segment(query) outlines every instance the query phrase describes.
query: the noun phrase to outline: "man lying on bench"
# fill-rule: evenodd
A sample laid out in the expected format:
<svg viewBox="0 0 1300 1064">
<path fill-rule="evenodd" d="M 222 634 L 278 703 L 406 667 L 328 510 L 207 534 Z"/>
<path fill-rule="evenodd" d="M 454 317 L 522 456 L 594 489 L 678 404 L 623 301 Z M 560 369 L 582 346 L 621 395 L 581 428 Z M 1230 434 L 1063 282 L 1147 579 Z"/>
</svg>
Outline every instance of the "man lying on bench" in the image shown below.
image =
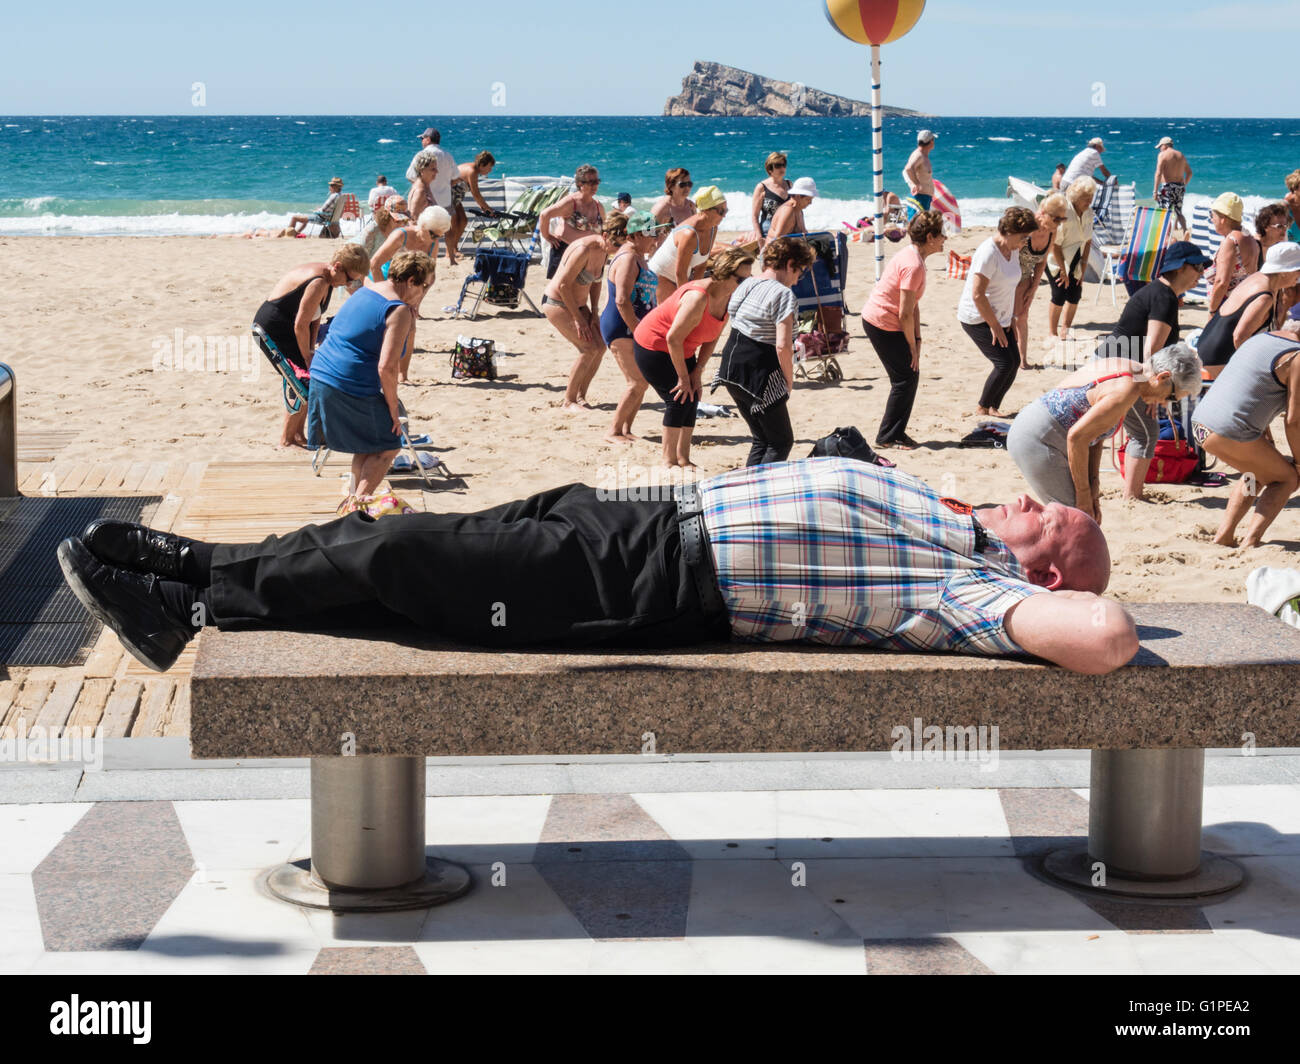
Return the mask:
<svg viewBox="0 0 1300 1064">
<path fill-rule="evenodd" d="M 412 624 L 455 640 L 492 647 L 668 647 L 729 638 L 1001 655 L 1032 654 L 1078 672 L 1102 674 L 1124 665 L 1139 648 L 1134 623 L 1121 606 L 1103 597 L 1111 566 L 1105 538 L 1088 514 L 1059 504 L 1043 507 L 1023 494 L 1011 505 L 972 508 L 899 471 L 842 458 L 819 458 L 739 469 L 681 488 L 607 491 L 574 484 L 474 514 L 412 514 L 372 519 L 360 512 L 251 545 L 206 544 L 120 522 L 97 520 L 57 549 L 65 577 L 87 610 L 114 630 L 134 656 L 160 672 L 170 667 L 199 628 L 389 628 Z"/>
</svg>

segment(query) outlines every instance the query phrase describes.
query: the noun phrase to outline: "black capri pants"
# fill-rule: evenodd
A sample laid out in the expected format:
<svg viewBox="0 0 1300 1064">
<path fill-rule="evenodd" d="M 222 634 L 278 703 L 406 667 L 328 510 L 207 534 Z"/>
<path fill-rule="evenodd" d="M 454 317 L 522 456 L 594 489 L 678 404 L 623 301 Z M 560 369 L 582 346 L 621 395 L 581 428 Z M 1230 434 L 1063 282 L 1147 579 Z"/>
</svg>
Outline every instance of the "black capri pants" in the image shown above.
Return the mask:
<svg viewBox="0 0 1300 1064">
<path fill-rule="evenodd" d="M 976 326 L 961 321 L 962 327 L 983 355 L 993 363 L 993 368 L 986 380 L 978 405 L 987 409 L 999 409 L 1018 372 L 1020 360 L 1015 330 L 1009 326 L 1003 329 L 1007 342 L 1006 348 L 995 345 L 991 328 L 987 323 L 981 322 Z"/>
<path fill-rule="evenodd" d="M 646 380 L 655 390 L 665 404 L 663 427 L 695 427 L 698 399 L 682 402 L 673 397 L 672 393 L 678 382 L 678 373 L 668 352 L 647 349 L 634 340 L 634 355 L 637 366 Z M 693 371 L 697 362 L 696 357 L 692 356 L 684 360 L 688 373 Z"/>
<path fill-rule="evenodd" d="M 905 437 L 919 383 L 919 371 L 911 368 L 911 349 L 903 332 L 882 329 L 863 319 L 864 329 L 891 382 L 891 387 L 875 442 L 882 445 L 902 441 Z"/>
</svg>

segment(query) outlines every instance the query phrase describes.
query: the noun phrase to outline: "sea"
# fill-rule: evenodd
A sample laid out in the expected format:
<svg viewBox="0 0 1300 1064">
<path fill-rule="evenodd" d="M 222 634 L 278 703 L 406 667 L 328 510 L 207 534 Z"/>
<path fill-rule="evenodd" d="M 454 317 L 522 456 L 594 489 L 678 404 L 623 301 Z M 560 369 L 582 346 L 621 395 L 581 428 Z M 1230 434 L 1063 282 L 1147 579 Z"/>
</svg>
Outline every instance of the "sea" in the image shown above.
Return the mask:
<svg viewBox="0 0 1300 1064">
<path fill-rule="evenodd" d="M 320 205 L 335 174 L 363 200 L 379 172 L 405 193 L 404 173 L 426 124 L 438 125 L 444 145 L 460 163 L 487 149 L 499 160 L 496 176 L 561 176 L 588 162 L 600 168 L 602 199 L 629 191 L 636 206 L 647 206 L 661 193 L 665 168 L 684 165 L 698 187 L 716 183 L 727 195 L 732 220 L 748 218 L 750 197 L 770 151 L 783 150 L 790 159 L 789 177 L 813 176 L 821 193 L 806 214 L 810 228 L 836 228 L 871 211 L 871 136 L 869 119 L 454 116 L 194 116 L 0 117 L 0 235 L 93 236 L 239 233 L 252 228 L 283 225 L 287 214 Z M 885 188 L 903 192 L 901 171 L 921 126 L 937 131 L 933 172 L 959 200 L 964 226 L 993 224 L 1005 206 L 1008 175 L 1047 186 L 1056 163 L 1066 162 L 1095 135 L 1106 139 L 1106 166 L 1125 183 L 1136 181 L 1139 202 L 1150 196 L 1156 140 L 1168 134 L 1187 156 L 1194 172 L 1188 203 L 1207 202 L 1222 191 L 1237 192 L 1250 210 L 1283 196 L 1285 175 L 1300 166 L 1300 119 L 1109 118 L 1092 115 L 1083 118 L 891 117 L 884 120 Z"/>
</svg>

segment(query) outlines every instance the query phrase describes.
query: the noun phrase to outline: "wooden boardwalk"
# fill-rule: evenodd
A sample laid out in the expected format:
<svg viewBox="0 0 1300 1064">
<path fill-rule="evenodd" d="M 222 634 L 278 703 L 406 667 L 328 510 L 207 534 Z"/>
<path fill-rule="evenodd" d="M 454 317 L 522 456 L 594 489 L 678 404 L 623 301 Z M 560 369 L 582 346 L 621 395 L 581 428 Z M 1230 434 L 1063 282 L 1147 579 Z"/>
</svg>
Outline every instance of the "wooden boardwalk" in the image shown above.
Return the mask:
<svg viewBox="0 0 1300 1064">
<path fill-rule="evenodd" d="M 34 496 L 155 495 L 164 497 L 152 514 L 146 512 L 143 519 L 154 528 L 218 542 L 248 542 L 332 518 L 342 495 L 341 475 L 347 472 L 346 458 L 335 456 L 319 479 L 311 474 L 307 458 L 297 453 L 275 461 L 217 462 L 75 462 L 61 456 L 73 433 L 46 432 L 23 436 L 19 442 L 19 483 L 21 494 Z M 0 667 L 0 729 L 41 726 L 50 737 L 62 734 L 65 726 L 93 730 L 102 725 L 105 738 L 148 736 L 189 736 L 189 680 L 194 654 L 192 645 L 166 675 L 153 672 L 124 651 L 115 635 L 104 628 L 84 665 L 69 667 Z M 402 486 L 401 497 L 421 510 L 426 507 L 423 493 Z"/>
</svg>

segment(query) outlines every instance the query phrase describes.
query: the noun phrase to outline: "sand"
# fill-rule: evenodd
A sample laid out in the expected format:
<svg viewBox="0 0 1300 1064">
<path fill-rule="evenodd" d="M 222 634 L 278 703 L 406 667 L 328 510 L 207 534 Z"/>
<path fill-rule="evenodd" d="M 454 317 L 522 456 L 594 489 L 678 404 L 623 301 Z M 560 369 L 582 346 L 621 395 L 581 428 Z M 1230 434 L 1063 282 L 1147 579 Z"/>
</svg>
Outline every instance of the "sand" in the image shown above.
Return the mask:
<svg viewBox="0 0 1300 1064">
<path fill-rule="evenodd" d="M 260 460 L 286 463 L 310 477 L 307 454 L 275 447 L 282 415 L 279 381 L 247 339 L 254 312 L 283 272 L 304 261 L 327 261 L 334 241 L 124 238 L 0 238 L 0 264 L 8 291 L 0 309 L 3 358 L 15 368 L 20 389 L 20 432 L 74 427 L 80 434 L 63 456 L 99 460 Z M 656 401 L 642 410 L 634 430 L 644 438 L 629 446 L 603 442 L 623 378 L 608 353 L 588 393 L 597 410 L 573 413 L 558 408 L 574 352 L 544 321 L 524 311 L 492 312 L 471 324 L 441 310 L 455 301 L 472 263 L 450 267 L 443 260 L 424 307 L 410 384 L 400 388 L 416 432 L 429 431 L 462 484 L 429 495 L 429 509 L 469 512 L 564 483 L 608 481 L 620 463 L 654 469 L 659 459 L 661 409 Z M 1287 566 L 1300 541 L 1295 503 L 1278 518 L 1265 545 L 1249 553 L 1222 548 L 1209 541 L 1229 489 L 1159 484 L 1148 489 L 1149 503 L 1125 503 L 1107 453 L 1103 478 L 1103 524 L 1114 560 L 1111 594 L 1128 601 L 1244 601 L 1246 574 L 1258 565 Z M 962 282 L 948 278 L 942 256 L 934 256 L 922 308 L 924 341 L 921 385 L 909 432 L 927 446 L 917 452 L 888 452 L 904 469 L 973 504 L 1008 502 L 1028 488 L 1005 451 L 958 449 L 957 441 L 976 426 L 973 411 L 989 365 L 964 335 L 954 314 Z M 840 384 L 797 382 L 791 405 L 798 458 L 835 426 L 856 425 L 873 440 L 890 384 L 856 318 L 873 278 L 872 252 L 854 245 L 847 290 L 852 349 L 838 358 L 846 376 Z M 693 454 L 703 476 L 743 464 L 750 438 L 741 419 L 700 419 Z M 502 378 L 494 382 L 452 382 L 448 356 L 458 333 L 493 338 L 501 353 Z M 1080 338 L 1102 335 L 1119 316 L 1106 289 L 1097 303 L 1088 285 L 1075 324 Z M 1066 372 L 1060 366 L 1020 373 L 1003 408 L 1014 412 L 1054 385 Z M 197 337 L 227 346 L 227 369 L 187 366 L 185 342 Z M 1049 297 L 1041 287 L 1031 313 L 1031 361 L 1043 362 Z M 972 228 L 948 243 L 967 255 L 989 232 Z M 1181 318 L 1184 333 L 1205 323 L 1205 311 L 1186 307 Z M 527 290 L 540 303 L 545 271 L 532 267 Z M 721 387 L 710 401 L 730 403 Z"/>
</svg>

